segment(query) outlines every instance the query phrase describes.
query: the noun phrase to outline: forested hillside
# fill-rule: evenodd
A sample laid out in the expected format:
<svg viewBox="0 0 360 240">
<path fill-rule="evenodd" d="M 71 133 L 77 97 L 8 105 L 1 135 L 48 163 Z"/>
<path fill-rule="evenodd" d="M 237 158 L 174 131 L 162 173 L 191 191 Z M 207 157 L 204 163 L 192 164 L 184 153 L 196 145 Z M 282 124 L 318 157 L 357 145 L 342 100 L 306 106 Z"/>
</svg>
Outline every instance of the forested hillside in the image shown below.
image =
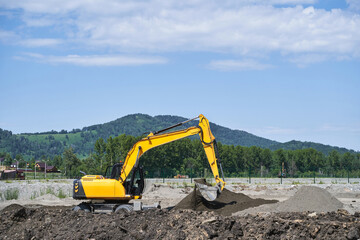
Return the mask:
<svg viewBox="0 0 360 240">
<path fill-rule="evenodd" d="M 286 150 L 280 149 L 273 151 L 254 146 L 249 147 L 229 145 L 224 145 L 218 142 L 218 151 L 222 164 L 225 176 L 228 177 L 248 177 L 251 173 L 251 176 L 264 177 L 277 177 L 282 168 L 288 177 L 314 177 L 314 175 L 321 177 L 354 177 L 358 178 L 360 175 L 360 153 L 352 153 L 348 152 L 341 154 L 334 150 L 327 157 L 322 153 L 311 148 L 298 150 Z M 164 177 L 173 178 L 176 174 L 187 175 L 193 177 L 212 177 L 209 163 L 205 155 L 204 149 L 200 141 L 187 138 L 151 149 L 144 154 L 140 159 L 140 163 L 144 168 L 146 177 Z M 106 167 L 122 161 L 124 161 L 128 151 L 139 138 L 124 134 L 117 137 L 110 137 L 107 139 L 99 138 L 94 145 L 94 151 L 88 156 L 82 159 L 78 158 L 71 148 L 65 149 L 63 153 L 50 158 L 42 159 L 50 165 L 54 165 L 65 175 L 72 178 L 78 176 L 80 170 L 92 174 L 104 174 Z M 19 153 L 16 157 L 20 167 L 24 167 L 27 163 L 30 167 L 34 169 L 35 159 L 26 162 Z M 9 154 L 0 153 L 0 158 L 4 156 L 6 165 L 9 165 L 13 160 Z"/>
<path fill-rule="evenodd" d="M 345 152 L 350 152 L 354 153 L 354 151 L 344 148 L 336 147 L 328 145 L 320 144 L 321 143 L 308 142 L 304 142 L 292 140 L 292 141 L 287 142 L 283 143 L 280 143 L 270 146 L 270 149 L 273 150 L 281 149 L 288 150 L 296 150 L 312 148 L 316 150 L 321 152 L 326 155 L 330 154 L 330 152 L 334 151 L 334 150 L 342 154 L 347 153 Z"/>
<path fill-rule="evenodd" d="M 62 154 L 66 148 L 71 147 L 76 154 L 81 158 L 87 157 L 94 149 L 94 144 L 99 138 L 108 139 L 110 136 L 115 137 L 124 134 L 136 137 L 156 131 L 186 120 L 186 118 L 176 116 L 162 115 L 153 117 L 143 114 L 132 114 L 107 123 L 90 126 L 82 129 L 74 129 L 70 131 L 63 130 L 59 132 L 53 131 L 38 133 L 13 134 L 9 131 L 0 129 L 0 152 L 4 152 L 9 153 L 13 157 L 17 154 L 21 154 L 25 159 L 47 157 L 51 157 Z M 281 143 L 253 135 L 244 131 L 234 130 L 211 123 L 210 123 L 212 131 L 217 140 L 223 144 L 227 145 L 244 146 L 248 147 L 253 146 L 274 150 L 283 148 L 289 150 L 313 148 L 327 155 L 330 151 L 335 150 L 342 154 L 350 150 L 342 148 L 333 147 L 321 144 L 306 142 L 293 141 L 286 143 Z M 185 125 L 179 128 L 185 128 L 191 126 L 197 125 L 197 120 L 185 124 Z"/>
</svg>

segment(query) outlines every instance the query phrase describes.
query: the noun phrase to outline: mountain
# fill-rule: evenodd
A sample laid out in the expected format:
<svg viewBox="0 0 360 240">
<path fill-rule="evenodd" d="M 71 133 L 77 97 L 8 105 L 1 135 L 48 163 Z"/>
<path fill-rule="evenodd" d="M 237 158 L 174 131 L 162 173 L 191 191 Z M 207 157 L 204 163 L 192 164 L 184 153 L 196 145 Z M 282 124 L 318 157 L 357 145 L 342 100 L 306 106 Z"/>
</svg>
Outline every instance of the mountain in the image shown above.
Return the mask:
<svg viewBox="0 0 360 240">
<path fill-rule="evenodd" d="M 134 136 L 140 136 L 145 133 L 154 132 L 187 120 L 186 118 L 168 115 L 161 115 L 153 117 L 143 114 L 132 114 L 107 123 L 86 127 L 81 131 L 96 131 L 100 137 L 106 138 L 111 135 L 115 136 L 123 133 Z M 253 135 L 244 131 L 236 130 L 232 130 L 228 128 L 220 126 L 211 122 L 209 123 L 213 134 L 219 142 L 230 145 L 257 146 L 267 148 L 271 146 L 271 145 L 278 144 L 278 142 Z M 182 128 L 198 125 L 198 121 L 196 120 L 191 122 L 184 124 Z"/>
<path fill-rule="evenodd" d="M 13 155 L 17 154 L 21 154 L 27 158 L 35 157 L 48 156 L 52 157 L 61 154 L 67 147 L 72 147 L 79 156 L 85 157 L 93 150 L 94 144 L 100 137 L 106 140 L 109 136 L 117 136 L 123 134 L 135 136 L 139 136 L 160 130 L 180 122 L 187 120 L 186 118 L 168 115 L 151 116 L 144 114 L 131 114 L 107 123 L 94 125 L 81 129 L 74 129 L 71 131 L 52 131 L 40 133 L 34 133 L 12 134 L 11 131 L 4 130 L 0 128 L 0 152 L 7 152 Z M 245 131 L 237 130 L 233 130 L 210 122 L 211 129 L 217 140 L 223 144 L 229 145 L 256 146 L 275 150 L 281 148 L 291 150 L 307 148 L 311 147 L 326 154 L 333 150 L 343 153 L 350 150 L 343 148 L 333 147 L 317 143 L 307 142 L 292 141 L 285 143 L 281 143 L 254 135 Z M 174 129 L 185 128 L 197 125 L 197 121 L 192 121 Z"/>
</svg>

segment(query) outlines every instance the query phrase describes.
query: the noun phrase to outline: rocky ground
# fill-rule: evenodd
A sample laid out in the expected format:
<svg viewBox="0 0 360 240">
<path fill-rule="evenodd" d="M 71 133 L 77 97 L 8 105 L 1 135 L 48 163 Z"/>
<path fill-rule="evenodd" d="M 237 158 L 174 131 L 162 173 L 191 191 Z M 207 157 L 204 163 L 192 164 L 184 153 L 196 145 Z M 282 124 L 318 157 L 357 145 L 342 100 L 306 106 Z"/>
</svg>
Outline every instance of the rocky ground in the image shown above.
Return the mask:
<svg viewBox="0 0 360 240">
<path fill-rule="evenodd" d="M 360 239 L 360 186 L 356 183 L 348 184 L 344 183 L 340 184 L 336 183 L 306 184 L 298 182 L 294 184 L 275 184 L 270 182 L 253 184 L 231 181 L 215 203 L 208 204 L 201 199 L 191 183 L 167 182 L 148 182 L 142 201 L 146 204 L 160 201 L 163 209 L 128 213 L 96 214 L 71 211 L 72 206 L 80 203 L 70 198 L 71 186 L 71 180 L 56 181 L 42 181 L 26 182 L 22 181 L 0 182 L 0 192 L 3 196 L 0 200 L 0 239 L 158 239 L 308 239 L 312 238 L 323 239 Z M 18 199 L 9 201 L 4 199 L 4 192 L 15 188 L 19 189 Z"/>
<path fill-rule="evenodd" d="M 294 213 L 271 213 L 241 216 L 222 216 L 213 212 L 186 210 L 172 210 L 166 209 L 127 213 L 99 214 L 72 211 L 67 207 L 54 207 L 28 208 L 17 205 L 10 205 L 1 211 L 0 220 L 0 239 L 360 239 L 360 213 L 351 215 L 343 211 L 313 214 L 308 212 Z"/>
</svg>

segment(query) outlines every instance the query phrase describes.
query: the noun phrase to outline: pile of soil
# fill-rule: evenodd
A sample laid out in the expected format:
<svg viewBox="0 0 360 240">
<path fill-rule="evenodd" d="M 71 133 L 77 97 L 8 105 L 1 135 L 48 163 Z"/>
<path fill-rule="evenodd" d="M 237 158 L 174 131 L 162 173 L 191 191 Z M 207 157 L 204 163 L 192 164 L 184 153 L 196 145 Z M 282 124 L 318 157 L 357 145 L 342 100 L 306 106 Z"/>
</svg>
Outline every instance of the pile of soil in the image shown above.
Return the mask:
<svg viewBox="0 0 360 240">
<path fill-rule="evenodd" d="M 294 195 L 285 201 L 274 204 L 257 207 L 252 209 L 248 209 L 239 213 L 235 213 L 234 215 L 254 214 L 258 212 L 301 212 L 305 211 L 316 212 L 329 212 L 336 211 L 342 208 L 343 204 L 337 199 L 324 189 L 318 187 L 310 186 L 302 186 Z"/>
<path fill-rule="evenodd" d="M 224 216 L 211 212 L 204 212 L 188 210 L 150 210 L 130 213 L 96 214 L 72 211 L 68 208 L 55 207 L 29 208 L 18 206 L 10 206 L 0 211 L 0 239 L 212 239 L 308 239 L 312 238 L 323 239 L 358 239 L 360 235 L 360 213 L 350 215 L 343 212 L 320 213 L 310 218 L 308 213 L 273 213 L 265 215 L 249 215 L 244 217 Z"/>
<path fill-rule="evenodd" d="M 244 194 L 240 193 L 235 193 L 230 191 L 225 188 L 223 190 L 215 201 L 208 201 L 202 197 L 201 193 L 195 186 L 194 190 L 174 207 L 174 209 L 189 209 L 197 211 L 212 211 L 218 214 L 226 216 L 230 216 L 231 214 L 248 208 L 252 208 L 261 205 L 265 204 L 269 204 L 279 202 L 276 200 L 267 200 L 259 198 L 255 199 L 251 198 Z M 199 182 L 203 184 L 207 182 L 201 181 Z"/>
</svg>

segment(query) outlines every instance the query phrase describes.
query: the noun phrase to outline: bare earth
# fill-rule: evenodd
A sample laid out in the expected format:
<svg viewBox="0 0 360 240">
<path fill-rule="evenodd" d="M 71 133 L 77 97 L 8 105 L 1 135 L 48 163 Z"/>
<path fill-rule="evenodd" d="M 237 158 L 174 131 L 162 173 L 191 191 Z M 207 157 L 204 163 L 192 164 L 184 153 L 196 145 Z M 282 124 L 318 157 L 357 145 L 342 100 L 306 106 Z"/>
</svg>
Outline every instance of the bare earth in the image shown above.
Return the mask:
<svg viewBox="0 0 360 240">
<path fill-rule="evenodd" d="M 251 184 L 245 179 L 226 179 L 228 184 L 222 195 L 216 201 L 209 204 L 202 199 L 194 189 L 190 179 L 183 180 L 171 179 L 152 179 L 147 181 L 146 188 L 142 200 L 145 204 L 149 204 L 160 201 L 163 209 L 158 209 L 127 213 L 96 214 L 72 211 L 71 207 L 80 203 L 71 198 L 72 180 L 36 181 L 26 181 L 0 182 L 0 239 L 140 239 L 275 239 L 360 239 L 360 186 L 354 178 L 349 185 L 344 180 L 321 179 L 321 183 L 313 184 L 311 180 L 285 179 L 283 184 L 279 184 L 279 179 L 252 179 Z M 18 200 L 4 200 L 9 193 L 18 190 Z"/>
</svg>

